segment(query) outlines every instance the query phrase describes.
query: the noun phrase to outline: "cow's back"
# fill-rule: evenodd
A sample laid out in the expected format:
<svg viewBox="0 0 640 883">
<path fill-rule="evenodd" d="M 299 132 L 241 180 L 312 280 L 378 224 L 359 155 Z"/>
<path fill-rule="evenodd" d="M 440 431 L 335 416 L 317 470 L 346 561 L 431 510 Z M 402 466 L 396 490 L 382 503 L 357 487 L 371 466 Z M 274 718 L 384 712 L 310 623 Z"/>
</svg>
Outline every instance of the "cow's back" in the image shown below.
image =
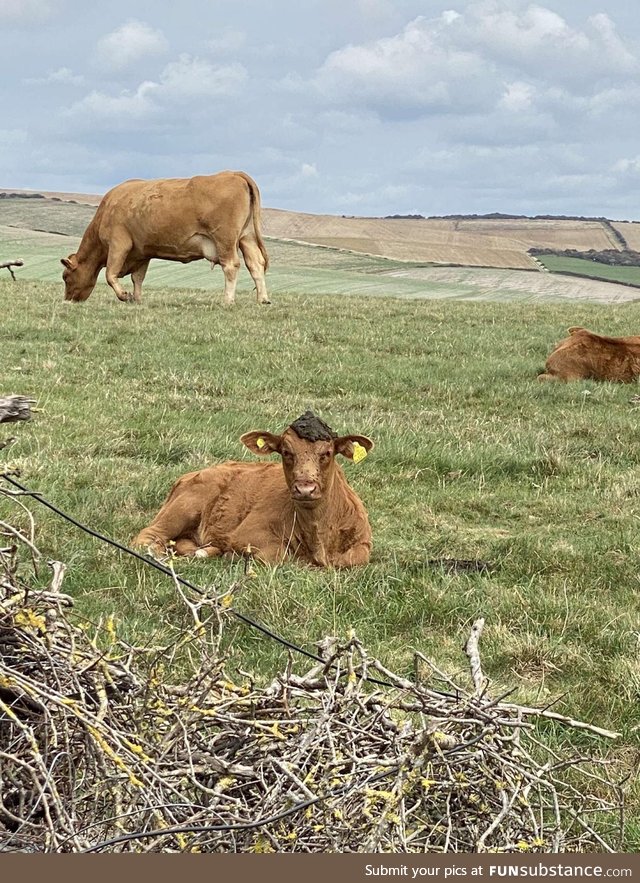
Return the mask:
<svg viewBox="0 0 640 883">
<path fill-rule="evenodd" d="M 546 367 L 548 374 L 565 380 L 592 379 L 601 381 L 632 382 L 640 373 L 640 338 L 635 336 L 617 338 L 599 335 L 581 327 L 569 328 L 569 336 L 558 344 L 547 360 Z"/>
<path fill-rule="evenodd" d="M 251 215 L 251 192 L 244 176 L 233 172 L 222 172 L 215 175 L 165 179 L 126 181 L 109 191 L 102 200 L 96 216 L 100 238 L 105 244 L 124 230 L 129 234 L 137 251 L 148 256 L 158 256 L 180 254 L 185 245 L 193 236 L 215 234 L 217 228 L 241 230 Z"/>
</svg>

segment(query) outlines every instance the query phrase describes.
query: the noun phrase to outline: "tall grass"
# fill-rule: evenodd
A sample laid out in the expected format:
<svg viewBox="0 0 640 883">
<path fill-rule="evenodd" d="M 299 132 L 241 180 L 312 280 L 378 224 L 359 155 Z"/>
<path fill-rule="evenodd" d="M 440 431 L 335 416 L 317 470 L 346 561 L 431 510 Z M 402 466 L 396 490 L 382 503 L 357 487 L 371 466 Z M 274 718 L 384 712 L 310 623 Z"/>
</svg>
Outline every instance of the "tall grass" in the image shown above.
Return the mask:
<svg viewBox="0 0 640 883">
<path fill-rule="evenodd" d="M 399 670 L 408 670 L 416 646 L 453 671 L 464 668 L 460 647 L 475 616 L 486 616 L 483 663 L 496 691 L 515 686 L 519 701 L 544 703 L 562 695 L 559 709 L 625 733 L 614 753 L 613 777 L 637 771 L 637 728 L 640 721 L 640 581 L 638 543 L 640 508 L 639 413 L 630 402 L 633 387 L 586 382 L 569 385 L 538 384 L 535 375 L 568 325 L 581 324 L 607 334 L 633 333 L 640 327 L 638 306 L 527 305 L 280 295 L 274 307 L 257 308 L 249 291 L 240 291 L 236 307 L 223 309 L 209 292 L 148 289 L 141 307 L 119 304 L 103 285 L 84 305 L 64 304 L 59 284 L 0 281 L 4 317 L 0 330 L 0 391 L 36 396 L 39 410 L 31 423 L 9 428 L 18 440 L 0 454 L 4 464 L 21 468 L 23 481 L 90 526 L 126 543 L 156 511 L 176 476 L 218 460 L 251 458 L 237 438 L 250 428 L 280 430 L 310 406 L 338 431 L 368 434 L 377 446 L 364 463 L 344 465 L 350 481 L 367 505 L 375 539 L 371 565 L 344 573 L 289 564 L 277 568 L 257 566 L 235 604 L 309 649 L 324 635 L 354 628 L 374 653 Z M 66 586 L 89 617 L 115 612 L 122 634 L 137 642 L 150 640 L 180 613 L 169 581 L 74 529 L 34 503 L 42 551 L 69 564 Z M 268 676 L 283 652 L 281 647 L 239 626 L 228 648 L 236 665 Z M 225 586 L 244 573 L 241 562 L 179 560 L 177 569 L 199 584 Z M 427 562 L 439 558 L 479 558 L 492 564 L 492 573 L 451 573 Z"/>
</svg>

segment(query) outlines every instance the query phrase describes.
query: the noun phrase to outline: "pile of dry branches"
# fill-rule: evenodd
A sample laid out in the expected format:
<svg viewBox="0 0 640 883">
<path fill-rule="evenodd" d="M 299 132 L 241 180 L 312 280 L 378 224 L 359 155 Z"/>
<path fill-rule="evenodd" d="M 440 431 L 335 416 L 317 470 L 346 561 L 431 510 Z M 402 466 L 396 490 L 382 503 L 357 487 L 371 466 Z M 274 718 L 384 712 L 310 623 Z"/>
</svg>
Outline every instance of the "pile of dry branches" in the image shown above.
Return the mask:
<svg viewBox="0 0 640 883">
<path fill-rule="evenodd" d="M 233 591 L 194 603 L 181 594 L 189 622 L 169 648 L 137 649 L 119 639 L 113 619 L 89 628 L 72 610 L 72 599 L 61 591 L 65 567 L 52 561 L 53 575 L 45 589 L 36 589 L 39 556 L 32 537 L 0 521 L 0 851 L 304 851 L 451 852 L 613 850 L 621 833 L 621 793 L 609 783 L 604 762 L 545 748 L 530 720 L 537 711 L 487 697 L 477 644 L 483 622 L 476 623 L 467 647 L 475 686 L 464 689 L 420 655 L 416 672 L 428 682 L 401 679 L 369 656 L 356 637 L 324 640 L 320 650 L 325 661 L 300 676 L 291 663 L 265 688 L 243 674 L 230 678 L 219 648 Z M 556 716 L 565 725 L 597 730 Z"/>
</svg>

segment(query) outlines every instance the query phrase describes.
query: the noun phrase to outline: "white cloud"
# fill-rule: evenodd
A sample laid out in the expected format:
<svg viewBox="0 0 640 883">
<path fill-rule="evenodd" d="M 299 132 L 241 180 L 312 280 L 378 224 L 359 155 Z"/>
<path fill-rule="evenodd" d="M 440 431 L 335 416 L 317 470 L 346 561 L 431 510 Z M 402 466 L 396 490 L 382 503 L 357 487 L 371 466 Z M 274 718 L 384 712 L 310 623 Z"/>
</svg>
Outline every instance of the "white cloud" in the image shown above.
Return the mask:
<svg viewBox="0 0 640 883">
<path fill-rule="evenodd" d="M 302 163 L 301 167 L 300 172 L 301 177 L 305 178 L 309 178 L 318 177 L 318 172 L 317 167 L 315 163 Z"/>
<path fill-rule="evenodd" d="M 517 112 L 529 109 L 531 107 L 536 91 L 534 87 L 528 83 L 520 81 L 516 81 L 507 84 L 505 91 L 498 105 L 507 110 Z"/>
<path fill-rule="evenodd" d="M 442 14 L 442 19 L 447 25 L 452 23 L 461 17 L 460 13 L 454 10 L 445 10 Z"/>
<path fill-rule="evenodd" d="M 111 96 L 97 90 L 93 91 L 65 111 L 64 116 L 83 123 L 89 129 L 93 128 L 115 130 L 137 129 L 160 112 L 160 109 L 153 99 L 159 84 L 146 80 L 133 92 L 126 90 L 115 96 Z"/>
<path fill-rule="evenodd" d="M 243 48 L 246 42 L 247 36 L 245 32 L 241 30 L 230 28 L 226 28 L 217 35 L 206 42 L 207 48 L 216 54 L 232 54 L 236 53 Z"/>
<path fill-rule="evenodd" d="M 25 22 L 31 24 L 37 23 L 49 17 L 54 12 L 54 3 L 49 0 L 0 0 L 0 20 L 4 20 L 18 22 Z"/>
<path fill-rule="evenodd" d="M 66 67 L 60 67 L 43 77 L 27 78 L 23 81 L 30 85 L 43 85 L 54 84 L 73 85 L 75 86 L 84 84 L 85 79 L 83 75 L 73 73 L 72 70 Z"/>
<path fill-rule="evenodd" d="M 619 36 L 611 19 L 605 14 L 589 17 L 584 28 L 574 28 L 558 13 L 544 6 L 531 4 L 517 12 L 502 0 L 480 0 L 469 4 L 464 15 L 457 20 L 452 34 L 458 46 L 471 48 L 496 65 L 507 65 L 521 72 L 525 71 L 542 80 L 568 83 L 575 89 L 588 88 L 597 78 L 621 73 L 630 74 L 638 71 L 638 61 Z"/>
<path fill-rule="evenodd" d="M 248 77 L 246 68 L 238 62 L 222 66 L 214 66 L 207 61 L 184 54 L 178 60 L 167 65 L 160 76 L 159 97 L 184 98 L 213 98 L 236 93 Z"/>
<path fill-rule="evenodd" d="M 456 46 L 447 36 L 447 31 L 457 20 L 447 13 L 437 19 L 428 20 L 420 16 L 408 24 L 399 34 L 361 45 L 350 45 L 330 54 L 316 75 L 315 84 L 322 95 L 337 104 L 363 105 L 377 109 L 389 117 L 484 107 L 497 86 L 486 79 L 486 64 L 478 54 Z"/>
<path fill-rule="evenodd" d="M 518 8 L 505 0 L 471 0 L 462 12 L 447 9 L 437 18 L 416 17 L 395 35 L 360 44 L 350 44 L 329 54 L 311 82 L 329 104 L 373 109 L 386 119 L 445 113 L 487 112 L 496 106 L 520 112 L 534 106 L 536 95 L 554 88 L 562 88 L 577 98 L 601 89 L 604 79 L 636 77 L 640 70 L 639 59 L 619 35 L 611 18 L 603 13 L 588 18 L 583 28 L 572 27 L 561 15 L 545 6 L 534 4 Z M 303 85 L 291 76 L 285 84 L 291 90 L 302 91 Z"/>
<path fill-rule="evenodd" d="M 617 161 L 613 166 L 612 171 L 615 173 L 621 173 L 628 175 L 640 176 L 640 155 L 632 158 L 623 158 Z"/>
<path fill-rule="evenodd" d="M 124 69 L 135 63 L 144 57 L 158 55 L 167 51 L 168 43 L 162 32 L 145 23 L 132 19 L 99 40 L 97 46 L 97 58 L 99 63 L 106 68 L 116 71 Z"/>
<path fill-rule="evenodd" d="M 65 111 L 65 116 L 83 122 L 85 126 L 117 131 L 148 127 L 149 123 L 158 123 L 165 127 L 168 123 L 165 110 L 171 108 L 173 122 L 207 99 L 218 100 L 223 97 L 235 95 L 247 78 L 246 69 L 238 63 L 217 67 L 202 59 L 182 55 L 179 59 L 166 65 L 157 81 L 145 80 L 134 90 L 124 90 L 113 96 L 99 90 L 93 91 Z"/>
</svg>

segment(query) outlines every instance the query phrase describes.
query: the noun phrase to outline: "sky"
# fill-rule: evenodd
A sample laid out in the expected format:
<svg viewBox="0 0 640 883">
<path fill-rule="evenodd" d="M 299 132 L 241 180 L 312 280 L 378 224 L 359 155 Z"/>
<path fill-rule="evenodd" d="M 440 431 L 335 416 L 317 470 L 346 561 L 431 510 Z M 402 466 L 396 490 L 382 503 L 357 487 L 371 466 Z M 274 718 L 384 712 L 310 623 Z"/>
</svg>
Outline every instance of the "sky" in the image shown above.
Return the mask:
<svg viewBox="0 0 640 883">
<path fill-rule="evenodd" d="M 0 187 L 99 193 L 128 178 L 185 177 L 231 168 L 245 170 L 257 180 L 265 206 L 306 212 L 351 215 L 486 213 L 565 214 L 640 220 L 640 22 L 634 2 L 619 0 L 548 0 L 537 3 L 502 0 L 181 0 L 109 0 L 104 6 L 77 0 L 0 0 Z"/>
</svg>

